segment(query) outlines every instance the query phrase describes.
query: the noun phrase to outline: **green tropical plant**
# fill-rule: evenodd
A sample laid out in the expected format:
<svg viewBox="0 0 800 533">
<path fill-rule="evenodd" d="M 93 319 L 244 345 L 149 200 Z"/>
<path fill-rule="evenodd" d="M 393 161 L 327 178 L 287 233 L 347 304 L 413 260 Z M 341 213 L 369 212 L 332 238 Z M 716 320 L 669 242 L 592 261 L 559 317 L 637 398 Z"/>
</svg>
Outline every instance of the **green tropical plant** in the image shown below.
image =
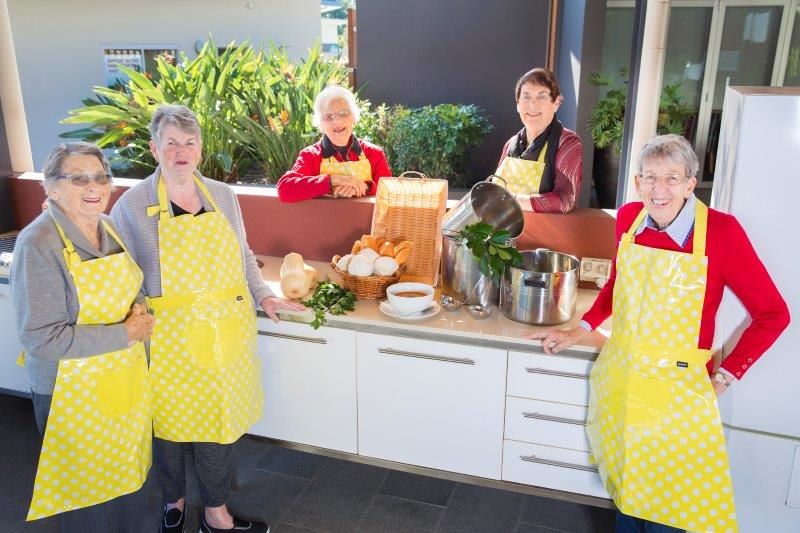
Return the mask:
<svg viewBox="0 0 800 533">
<path fill-rule="evenodd" d="M 588 124 L 596 148 L 601 149 L 611 147 L 618 156 L 621 149 L 627 94 L 627 69 L 620 69 L 624 82 L 623 87 L 611 88 L 604 97 L 599 100 L 592 110 Z M 683 133 L 686 119 L 695 112 L 686 105 L 681 91 L 683 85 L 679 82 L 663 86 L 660 100 L 657 124 L 657 134 L 673 133 L 678 135 Z M 609 87 L 612 82 L 609 76 L 599 72 L 591 73 L 588 81 L 590 85 L 601 87 Z"/>
<path fill-rule="evenodd" d="M 471 105 L 442 104 L 411 109 L 400 106 L 388 108 L 383 105 L 374 110 L 366 109 L 357 128 L 357 133 L 386 148 L 388 160 L 395 173 L 410 170 L 422 172 L 431 177 L 448 179 L 453 186 L 466 186 L 472 184 L 468 172 L 468 159 L 470 149 L 479 144 L 492 128 L 479 107 Z"/>
<path fill-rule="evenodd" d="M 130 79 L 122 91 L 94 86 L 95 97 L 83 100 L 84 107 L 72 110 L 62 123 L 89 126 L 66 133 L 61 137 L 83 139 L 107 148 L 116 147 L 111 162 L 140 176 L 152 173 L 156 164 L 149 150 L 148 124 L 155 109 L 161 103 L 182 103 L 194 111 L 200 124 L 203 143 L 203 158 L 199 170 L 208 177 L 224 181 L 234 181 L 255 164 L 273 181 L 289 168 L 297 154 L 314 135 L 311 119 L 313 98 L 326 83 L 344 83 L 347 73 L 345 67 L 323 58 L 318 42 L 310 51 L 307 58 L 298 65 L 291 62 L 284 50 L 273 47 L 268 51 L 256 50 L 246 42 L 239 45 L 231 43 L 221 52 L 210 38 L 194 60 L 189 60 L 183 53 L 176 65 L 167 58 L 158 58 L 156 64 L 160 80 L 155 84 L 143 74 L 122 67 Z"/>
</svg>

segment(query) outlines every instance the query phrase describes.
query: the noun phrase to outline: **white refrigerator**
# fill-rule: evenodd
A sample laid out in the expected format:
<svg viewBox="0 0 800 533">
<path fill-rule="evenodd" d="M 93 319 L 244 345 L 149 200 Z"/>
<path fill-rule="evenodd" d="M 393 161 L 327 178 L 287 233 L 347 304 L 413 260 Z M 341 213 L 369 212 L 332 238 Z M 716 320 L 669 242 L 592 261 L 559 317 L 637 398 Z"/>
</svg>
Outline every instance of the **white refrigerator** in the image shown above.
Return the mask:
<svg viewBox="0 0 800 533">
<path fill-rule="evenodd" d="M 800 533 L 800 88 L 728 87 L 725 96 L 711 207 L 735 215 L 745 229 L 756 250 L 788 304 L 792 318 L 790 326 L 767 352 L 720 400 L 730 456 L 737 511 L 741 532 Z M 731 292 L 726 291 L 718 316 L 715 343 L 723 357 L 732 349 L 748 322 L 743 307 Z"/>
</svg>

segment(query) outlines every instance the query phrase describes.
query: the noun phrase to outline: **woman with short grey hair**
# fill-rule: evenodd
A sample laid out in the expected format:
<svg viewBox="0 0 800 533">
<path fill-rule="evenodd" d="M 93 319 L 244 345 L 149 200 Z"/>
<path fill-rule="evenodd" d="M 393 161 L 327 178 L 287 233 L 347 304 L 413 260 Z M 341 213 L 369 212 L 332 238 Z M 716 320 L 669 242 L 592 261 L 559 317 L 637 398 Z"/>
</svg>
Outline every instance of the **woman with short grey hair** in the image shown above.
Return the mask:
<svg viewBox="0 0 800 533">
<path fill-rule="evenodd" d="M 142 342 L 150 337 L 154 319 L 147 312 L 141 290 L 143 275 L 126 250 L 111 219 L 103 214 L 111 194 L 111 179 L 108 162 L 99 147 L 82 141 L 59 144 L 48 156 L 44 165 L 45 211 L 19 233 L 10 278 L 19 341 L 25 349 L 24 363 L 29 375 L 36 423 L 44 437 L 28 520 L 59 514 L 64 532 L 140 532 L 144 526 L 141 509 L 147 503 L 142 487 L 150 467 L 152 436 L 145 350 Z M 97 480 L 78 485 L 80 479 Z"/>
<path fill-rule="evenodd" d="M 320 141 L 304 149 L 299 153 L 294 166 L 281 177 L 277 185 L 279 198 L 285 202 L 293 202 L 330 194 L 335 197 L 355 197 L 376 194 L 378 179 L 392 175 L 382 148 L 364 140 L 357 139 L 352 132 L 361 115 L 353 92 L 341 86 L 328 86 L 317 95 L 314 104 L 313 124 L 320 129 L 322 136 Z"/>
<path fill-rule="evenodd" d="M 534 333 L 527 338 L 541 339 L 545 353 L 553 354 L 571 346 L 613 314 L 612 332 L 593 366 L 590 379 L 590 403 L 586 425 L 592 453 L 607 490 L 618 507 L 617 532 L 733 531 L 737 528 L 727 454 L 716 398 L 740 380 L 789 324 L 789 310 L 736 218 L 707 207 L 692 194 L 697 183 L 698 161 L 689 141 L 677 135 L 662 135 L 648 140 L 641 149 L 635 187 L 642 201 L 626 204 L 617 213 L 618 249 L 611 276 L 577 328 Z M 716 315 L 725 287 L 729 287 L 744 305 L 752 321 L 718 368 L 711 355 Z"/>
<path fill-rule="evenodd" d="M 305 306 L 275 297 L 263 280 L 254 255 L 248 247 L 241 212 L 234 190 L 226 184 L 202 177 L 198 170 L 202 148 L 199 125 L 193 113 L 183 105 L 162 105 L 154 112 L 150 126 L 151 135 L 150 148 L 159 165 L 153 174 L 126 192 L 111 212 L 123 236 L 132 243 L 131 252 L 143 270 L 146 295 L 157 319 L 150 345 L 150 370 L 154 407 L 153 423 L 155 460 L 158 467 L 165 507 L 160 531 L 182 533 L 185 520 L 185 456 L 192 457 L 204 508 L 199 524 L 202 533 L 238 530 L 260 533 L 270 530 L 266 524 L 234 517 L 227 508 L 234 472 L 234 443 L 261 417 L 263 398 L 256 347 L 255 305 L 259 305 L 276 323 L 279 309 L 302 310 Z"/>
</svg>

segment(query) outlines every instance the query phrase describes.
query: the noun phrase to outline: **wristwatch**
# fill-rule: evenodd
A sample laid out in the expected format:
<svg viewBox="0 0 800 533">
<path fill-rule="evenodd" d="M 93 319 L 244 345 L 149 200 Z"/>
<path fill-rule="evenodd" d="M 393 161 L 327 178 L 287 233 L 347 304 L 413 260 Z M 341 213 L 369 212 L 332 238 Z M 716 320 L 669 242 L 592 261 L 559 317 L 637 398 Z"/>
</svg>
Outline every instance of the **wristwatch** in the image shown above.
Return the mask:
<svg viewBox="0 0 800 533">
<path fill-rule="evenodd" d="M 716 372 L 713 377 L 713 380 L 718 383 L 722 384 L 727 387 L 732 383 L 729 380 L 724 374 L 720 372 Z"/>
</svg>

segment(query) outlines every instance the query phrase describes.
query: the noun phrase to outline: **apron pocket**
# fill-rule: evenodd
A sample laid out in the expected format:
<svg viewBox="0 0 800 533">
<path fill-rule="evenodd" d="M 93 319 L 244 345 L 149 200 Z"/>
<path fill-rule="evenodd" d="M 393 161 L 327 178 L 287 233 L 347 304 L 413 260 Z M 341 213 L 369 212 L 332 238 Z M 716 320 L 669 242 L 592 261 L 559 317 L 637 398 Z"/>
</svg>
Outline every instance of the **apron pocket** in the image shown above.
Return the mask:
<svg viewBox="0 0 800 533">
<path fill-rule="evenodd" d="M 97 400 L 97 404 L 101 413 L 107 418 L 116 418 L 128 414 L 139 401 L 144 393 L 145 371 L 139 364 L 140 358 L 134 358 L 128 366 L 107 371 L 99 372 L 95 376 Z"/>
<path fill-rule="evenodd" d="M 240 338 L 239 320 L 235 317 L 225 317 L 213 321 L 209 320 L 200 320 L 189 323 L 186 327 L 186 332 L 189 349 L 199 367 L 203 369 L 210 369 L 219 368 L 230 365 L 238 356 L 237 346 L 241 344 Z"/>
</svg>

